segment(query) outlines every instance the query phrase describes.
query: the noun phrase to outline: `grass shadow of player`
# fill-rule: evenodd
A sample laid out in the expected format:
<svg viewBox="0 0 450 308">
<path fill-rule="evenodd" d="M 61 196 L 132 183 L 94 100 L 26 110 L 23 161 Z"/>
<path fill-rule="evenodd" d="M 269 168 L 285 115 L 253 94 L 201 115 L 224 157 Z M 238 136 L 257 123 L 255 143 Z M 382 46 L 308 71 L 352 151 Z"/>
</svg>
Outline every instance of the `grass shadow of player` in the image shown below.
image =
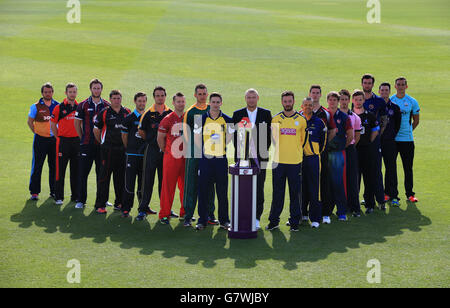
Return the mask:
<svg viewBox="0 0 450 308">
<path fill-rule="evenodd" d="M 431 219 L 422 215 L 417 205 L 409 202 L 405 208 L 388 208 L 386 213 L 380 211 L 344 222 L 338 222 L 335 218 L 331 225 L 321 225 L 319 229 L 312 229 L 308 226 L 301 226 L 300 231 L 289 233 L 289 228 L 280 224 L 280 229 L 271 232 L 260 230 L 256 239 L 248 240 L 229 240 L 225 230 L 220 230 L 216 227 L 208 226 L 205 230 L 199 231 L 184 227 L 182 221 L 172 220 L 170 225 L 163 225 L 153 218 L 138 222 L 133 218 L 122 218 L 117 212 L 100 215 L 88 208 L 83 210 L 75 209 L 73 203 L 68 203 L 61 207 L 55 205 L 51 198 L 40 204 L 34 201 L 27 201 L 21 212 L 11 216 L 11 221 L 18 223 L 19 228 L 29 228 L 34 224 L 48 233 L 59 232 L 69 234 L 72 240 L 91 238 L 94 243 L 102 244 L 109 240 L 119 244 L 120 249 L 139 248 L 142 255 L 151 255 L 156 251 L 162 251 L 163 258 L 185 257 L 186 263 L 211 268 L 216 266 L 218 260 L 225 259 L 235 260 L 235 268 L 247 269 L 256 267 L 259 260 L 276 260 L 284 263 L 283 267 L 287 270 L 296 270 L 299 263 L 323 260 L 332 253 L 341 253 L 366 245 L 385 242 L 387 237 L 400 235 L 405 231 L 420 232 L 423 227 L 431 224 Z"/>
</svg>

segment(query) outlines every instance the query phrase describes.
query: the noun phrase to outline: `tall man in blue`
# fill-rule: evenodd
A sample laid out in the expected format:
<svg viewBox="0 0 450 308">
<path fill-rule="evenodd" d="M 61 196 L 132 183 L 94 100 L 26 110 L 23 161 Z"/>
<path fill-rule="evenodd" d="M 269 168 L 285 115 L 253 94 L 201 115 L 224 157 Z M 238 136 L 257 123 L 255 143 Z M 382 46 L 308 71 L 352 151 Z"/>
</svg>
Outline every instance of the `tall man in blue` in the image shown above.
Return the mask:
<svg viewBox="0 0 450 308">
<path fill-rule="evenodd" d="M 354 133 L 351 121 L 348 115 L 338 109 L 339 95 L 338 93 L 333 91 L 327 95 L 328 109 L 332 116 L 337 128 L 336 136 L 330 140 L 327 148 L 328 154 L 328 167 L 332 201 L 330 206 L 324 205 L 323 212 L 323 221 L 328 224 L 332 223 L 330 217 L 336 204 L 337 208 L 337 214 L 340 221 L 344 221 L 347 220 L 346 214 L 348 210 L 348 207 L 346 193 L 346 148 L 353 141 Z"/>
<path fill-rule="evenodd" d="M 88 177 L 95 160 L 96 179 L 99 180 L 101 162 L 100 145 L 95 139 L 93 131 L 95 118 L 101 110 L 110 105 L 109 102 L 101 98 L 101 94 L 103 89 L 103 85 L 101 81 L 97 79 L 93 79 L 90 83 L 91 96 L 79 104 L 76 111 L 74 124 L 81 142 L 80 147 L 79 168 L 78 201 L 75 206 L 76 208 L 81 209 L 85 206 L 87 199 L 87 195 Z"/>
<path fill-rule="evenodd" d="M 401 112 L 399 106 L 393 103 L 390 99 L 391 85 L 388 83 L 382 83 L 379 87 L 379 93 L 386 103 L 386 125 L 383 131 L 380 132 L 381 136 L 381 146 L 383 159 L 385 167 L 385 180 L 384 184 L 385 198 L 386 201 L 390 201 L 393 206 L 399 206 L 397 171 L 397 157 L 398 153 L 395 138 L 397 135 L 400 128 L 401 120 Z"/>
<path fill-rule="evenodd" d="M 372 91 L 375 83 L 375 79 L 373 75 L 369 74 L 364 74 L 361 80 L 365 100 L 364 105 L 364 109 L 373 114 L 374 114 L 376 119 L 380 126 L 380 131 L 384 131 L 385 126 L 387 122 L 386 119 L 386 104 L 385 100 L 378 96 Z M 375 172 L 374 187 L 373 192 L 377 195 L 384 194 L 383 182 L 382 167 L 382 162 L 381 141 L 379 133 L 371 146 L 375 147 L 376 154 L 375 159 L 371 162 L 374 164 Z M 379 205 L 383 210 L 384 203 Z"/>
<path fill-rule="evenodd" d="M 210 110 L 202 115 L 202 127 L 193 134 L 201 134 L 201 144 L 198 144 L 202 151 L 202 157 L 199 163 L 198 207 L 199 219 L 195 229 L 202 230 L 207 226 L 209 218 L 209 192 L 213 189 L 215 185 L 218 202 L 218 215 L 220 227 L 226 230 L 230 228 L 230 223 L 228 211 L 228 161 L 226 155 L 227 144 L 232 140 L 234 130 L 232 126 L 232 119 L 221 111 L 222 101 L 222 96 L 218 93 L 211 93 L 209 100 Z"/>
<path fill-rule="evenodd" d="M 406 77 L 398 77 L 395 82 L 397 93 L 390 98 L 393 102 L 399 106 L 402 114 L 399 132 L 395 138 L 397 150 L 400 154 L 402 160 L 405 177 L 404 181 L 406 197 L 411 202 L 419 202 L 413 191 L 413 170 L 414 150 L 415 148 L 413 136 L 413 130 L 419 125 L 419 115 L 420 109 L 417 100 L 405 93 L 408 87 Z"/>
<path fill-rule="evenodd" d="M 50 196 L 54 198 L 55 196 L 56 158 L 56 140 L 50 128 L 50 121 L 53 110 L 59 103 L 53 99 L 53 95 L 54 91 L 53 86 L 49 83 L 45 83 L 41 88 L 41 92 L 42 96 L 37 103 L 33 104 L 30 108 L 27 124 L 34 135 L 33 146 L 33 154 L 31 174 L 29 186 L 31 200 L 37 201 L 41 190 L 41 177 L 43 166 L 47 156 L 47 160 L 49 169 L 49 178 Z"/>
<path fill-rule="evenodd" d="M 271 126 L 272 116 L 270 111 L 258 106 L 259 95 L 256 89 L 248 89 L 245 94 L 245 100 L 248 107 L 237 110 L 233 113 L 233 122 L 235 126 L 243 120 L 248 121 L 252 126 L 252 141 L 252 148 L 256 149 L 256 153 L 250 152 L 250 162 L 254 165 L 256 158 L 260 166 L 260 172 L 257 176 L 257 192 L 256 215 L 256 226 L 258 230 L 260 227 L 260 221 L 264 208 L 264 187 L 266 176 L 267 165 L 269 158 L 269 150 L 271 143 Z M 237 145 L 237 134 L 235 134 L 234 142 L 235 152 L 235 160 L 244 159 L 239 157 L 238 158 Z"/>
<path fill-rule="evenodd" d="M 295 99 L 293 91 L 286 91 L 281 94 L 282 105 L 284 110 L 276 115 L 272 120 L 272 128 L 273 144 L 275 147 L 275 155 L 273 161 L 273 195 L 271 209 L 269 217 L 269 223 L 266 227 L 267 230 L 273 230 L 279 227 L 280 216 L 284 207 L 286 180 L 288 180 L 290 200 L 290 216 L 289 220 L 290 230 L 293 232 L 299 231 L 299 225 L 301 217 L 301 206 L 300 201 L 302 185 L 302 176 L 303 146 L 305 138 L 307 124 L 306 119 L 294 110 Z"/>
</svg>

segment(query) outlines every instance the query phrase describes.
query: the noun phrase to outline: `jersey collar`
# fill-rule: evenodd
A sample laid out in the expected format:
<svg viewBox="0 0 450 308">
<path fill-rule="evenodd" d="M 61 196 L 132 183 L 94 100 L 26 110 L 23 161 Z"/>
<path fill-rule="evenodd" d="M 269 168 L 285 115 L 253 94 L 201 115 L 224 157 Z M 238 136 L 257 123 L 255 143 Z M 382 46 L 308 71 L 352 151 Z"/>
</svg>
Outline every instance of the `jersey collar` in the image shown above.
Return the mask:
<svg viewBox="0 0 450 308">
<path fill-rule="evenodd" d="M 150 107 L 149 111 L 150 109 L 150 112 L 157 112 L 156 108 L 156 104 L 154 104 Z M 162 112 L 168 111 L 169 109 L 165 103 L 164 105 L 164 111 Z"/>
</svg>

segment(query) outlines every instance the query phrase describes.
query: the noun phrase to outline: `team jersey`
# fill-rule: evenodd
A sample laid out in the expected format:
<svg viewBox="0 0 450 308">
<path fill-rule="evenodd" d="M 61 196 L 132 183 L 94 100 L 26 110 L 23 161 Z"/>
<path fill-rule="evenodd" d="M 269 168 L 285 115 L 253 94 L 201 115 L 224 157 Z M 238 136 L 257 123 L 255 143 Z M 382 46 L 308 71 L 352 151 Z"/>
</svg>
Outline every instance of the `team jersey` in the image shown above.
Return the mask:
<svg viewBox="0 0 450 308">
<path fill-rule="evenodd" d="M 160 124 L 158 131 L 166 134 L 165 155 L 169 155 L 179 158 L 183 156 L 183 142 L 182 138 L 183 132 L 183 118 L 184 114 L 179 118 L 176 112 L 172 112 L 163 119 Z M 178 148 L 172 148 L 174 144 L 178 144 Z"/>
<path fill-rule="evenodd" d="M 141 118 L 142 115 L 136 110 L 131 113 L 123 120 L 122 127 L 122 133 L 128 135 L 128 141 L 127 145 L 126 152 L 129 155 L 139 156 L 143 156 L 145 145 L 145 141 L 139 134 L 138 129 Z"/>
<path fill-rule="evenodd" d="M 322 120 L 326 125 L 328 130 L 331 130 L 336 128 L 336 125 L 331 114 L 328 109 L 322 106 L 320 106 L 318 110 L 312 113 L 316 116 Z"/>
<path fill-rule="evenodd" d="M 349 117 L 350 118 L 354 133 L 354 136 L 352 142 L 349 144 L 355 144 L 355 138 L 356 132 L 360 132 L 361 130 L 361 120 L 358 115 L 350 110 L 349 110 L 347 114 Z"/>
<path fill-rule="evenodd" d="M 199 108 L 194 104 L 186 111 L 183 119 L 183 123 L 185 127 L 183 130 L 185 140 L 188 141 L 187 145 L 186 154 L 186 158 L 197 158 L 202 153 L 201 149 L 198 149 L 195 143 L 194 139 L 194 131 L 201 130 L 202 122 L 202 116 L 210 110 L 210 106 L 206 104 L 204 108 Z"/>
<path fill-rule="evenodd" d="M 78 137 L 78 134 L 76 130 L 74 125 L 75 115 L 78 104 L 76 100 L 73 106 L 68 102 L 66 97 L 63 102 L 55 107 L 53 111 L 51 121 L 57 124 L 58 132 L 58 137 L 64 137 L 71 138 Z"/>
<path fill-rule="evenodd" d="M 345 150 L 347 139 L 347 130 L 353 129 L 351 121 L 347 114 L 337 109 L 336 113 L 333 115 L 333 119 L 335 122 L 337 130 L 336 135 L 333 139 L 329 141 L 328 146 L 328 151 L 332 152 Z"/>
<path fill-rule="evenodd" d="M 395 136 L 395 140 L 401 142 L 410 142 L 414 141 L 413 135 L 412 122 L 412 115 L 418 115 L 420 111 L 419 105 L 416 99 L 406 94 L 404 98 L 398 98 L 397 95 L 394 95 L 390 98 L 392 102 L 399 106 L 401 113 L 401 123 L 400 128 L 396 137 Z"/>
<path fill-rule="evenodd" d="M 164 104 L 164 109 L 162 113 L 159 113 L 156 109 L 156 105 L 154 104 L 142 115 L 140 123 L 139 128 L 140 129 L 146 132 L 146 140 L 147 144 L 155 150 L 160 150 L 157 141 L 157 137 L 158 129 L 160 121 L 173 111 Z"/>
<path fill-rule="evenodd" d="M 91 96 L 79 104 L 75 114 L 75 118 L 82 121 L 82 130 L 83 132 L 81 140 L 81 145 L 97 144 L 93 132 L 94 123 L 96 118 L 100 111 L 110 105 L 110 103 L 104 99 L 100 98 L 100 102 L 97 104 L 94 103 Z"/>
<path fill-rule="evenodd" d="M 365 101 L 363 105 L 364 109 L 375 115 L 376 119 L 380 124 L 381 122 L 381 117 L 386 115 L 385 113 L 386 107 L 386 103 L 383 98 L 382 98 L 374 93 L 373 92 L 371 98 L 365 100 Z"/>
<path fill-rule="evenodd" d="M 395 138 L 400 128 L 401 122 L 401 112 L 399 106 L 395 104 L 389 99 L 389 102 L 386 103 L 386 107 L 387 123 L 383 133 L 381 136 L 382 141 L 395 141 Z"/>
<path fill-rule="evenodd" d="M 123 147 L 123 143 L 121 135 L 122 128 L 122 124 L 124 120 L 130 112 L 130 110 L 124 107 L 121 107 L 118 113 L 113 110 L 111 106 L 105 108 L 100 112 L 96 118 L 94 126 L 101 130 L 101 144 L 105 146 L 116 147 Z"/>
<path fill-rule="evenodd" d="M 367 110 L 363 110 L 365 111 L 357 116 L 359 116 L 361 120 L 361 124 L 360 141 L 358 142 L 358 146 L 366 146 L 370 144 L 371 142 L 370 137 L 371 139 L 372 132 L 380 130 L 379 123 L 376 118 L 374 114 L 367 111 Z"/>
<path fill-rule="evenodd" d="M 50 125 L 51 116 L 55 107 L 60 103 L 52 99 L 50 106 L 47 106 L 42 97 L 37 103 L 33 104 L 30 108 L 29 114 L 28 116 L 34 120 L 33 122 L 35 134 L 44 137 L 50 137 L 54 134 L 51 132 Z"/>
<path fill-rule="evenodd" d="M 201 133 L 202 139 L 202 152 L 204 156 L 223 157 L 226 155 L 227 147 L 227 135 L 234 133 L 232 125 L 233 121 L 232 118 L 220 111 L 219 116 L 215 119 L 212 118 L 209 111 L 202 115 L 202 125 L 201 130 L 197 130 L 193 133 L 197 134 Z"/>
<path fill-rule="evenodd" d="M 313 114 L 309 120 L 305 118 L 307 124 L 305 140 L 303 146 L 304 150 L 303 152 L 305 156 L 319 155 L 325 149 L 327 138 L 327 128 L 324 122 L 319 118 Z M 303 115 L 302 111 L 300 114 Z"/>
<path fill-rule="evenodd" d="M 274 163 L 291 164 L 300 164 L 303 160 L 303 146 L 305 139 L 307 124 L 306 119 L 298 113 L 296 112 L 290 117 L 285 116 L 283 112 L 279 112 L 272 120 L 272 131 L 275 149 Z"/>
</svg>

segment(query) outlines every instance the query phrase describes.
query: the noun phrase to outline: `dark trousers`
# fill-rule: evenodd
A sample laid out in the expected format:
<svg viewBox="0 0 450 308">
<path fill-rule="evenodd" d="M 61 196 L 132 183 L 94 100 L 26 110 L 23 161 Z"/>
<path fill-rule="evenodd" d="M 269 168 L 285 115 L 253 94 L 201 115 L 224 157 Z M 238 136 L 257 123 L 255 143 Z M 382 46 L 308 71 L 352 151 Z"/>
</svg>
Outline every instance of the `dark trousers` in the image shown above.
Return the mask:
<svg viewBox="0 0 450 308">
<path fill-rule="evenodd" d="M 414 142 L 396 142 L 397 148 L 397 153 L 400 153 L 401 158 L 404 172 L 404 179 L 405 193 L 407 198 L 416 194 L 413 191 L 413 164 L 415 147 Z M 397 154 L 396 157 L 397 159 Z"/>
<path fill-rule="evenodd" d="M 98 183 L 99 178 L 100 174 L 101 160 L 100 145 L 96 144 L 92 144 L 90 145 L 80 145 L 79 166 L 79 183 L 78 185 L 79 189 L 78 198 L 78 202 L 85 204 L 87 200 L 87 193 L 88 179 L 92 166 L 95 160 L 96 182 Z"/>
<path fill-rule="evenodd" d="M 304 156 L 302 166 L 302 215 L 306 217 L 309 213 L 310 222 L 320 222 L 322 215 L 322 210 L 320 200 L 320 155 L 312 155 L 310 156 Z M 309 206 L 309 212 L 308 209 L 308 204 Z"/>
<path fill-rule="evenodd" d="M 273 170 L 272 178 L 273 182 L 273 195 L 271 209 L 269 219 L 270 223 L 279 224 L 280 218 L 284 205 L 285 196 L 286 180 L 288 181 L 290 200 L 290 216 L 289 221 L 291 225 L 299 224 L 301 216 L 301 203 L 300 199 L 302 186 L 302 164 L 283 164 L 279 163 Z"/>
<path fill-rule="evenodd" d="M 47 157 L 47 161 L 49 170 L 49 183 L 50 193 L 55 194 L 56 159 L 56 147 L 56 141 L 54 137 L 43 137 L 35 134 L 33 144 L 33 153 L 31 173 L 29 185 L 30 194 L 39 194 L 41 191 L 41 178 L 44 162 Z"/>
<path fill-rule="evenodd" d="M 136 183 L 136 177 L 138 182 L 136 195 L 140 204 L 142 197 L 142 191 L 141 191 L 143 171 L 143 157 L 141 156 L 127 154 L 126 157 L 125 182 L 122 206 L 122 211 L 130 211 L 133 206 L 134 202 L 135 191 Z"/>
<path fill-rule="evenodd" d="M 353 212 L 360 213 L 359 190 L 358 177 L 359 179 L 358 162 L 358 157 L 355 145 L 349 145 L 346 149 L 346 169 L 347 191 L 347 196 L 348 208 Z"/>
<path fill-rule="evenodd" d="M 364 181 L 364 192 L 365 208 L 375 208 L 376 172 L 377 174 L 376 166 L 374 162 L 376 158 L 376 150 L 377 148 L 372 145 L 374 144 L 366 145 L 362 145 L 362 146 L 358 144 L 357 147 L 358 156 L 359 176 L 358 184 L 359 188 L 362 180 Z M 382 197 L 379 193 L 376 198 L 379 203 L 384 203 L 384 194 Z"/>
<path fill-rule="evenodd" d="M 256 213 L 256 220 L 260 220 L 264 210 L 264 203 L 265 199 L 264 192 L 266 176 L 266 169 L 260 169 L 260 173 L 257 176 L 257 192 Z M 252 159 L 251 161 L 252 165 L 254 162 Z"/>
<path fill-rule="evenodd" d="M 152 146 L 147 145 L 144 155 L 143 162 L 143 178 L 141 192 L 142 190 L 142 198 L 140 202 L 139 209 L 140 212 L 144 212 L 149 209 L 149 205 L 152 197 L 155 177 L 157 171 L 158 177 L 158 192 L 159 198 L 161 195 L 163 172 L 163 157 L 164 153 Z"/>
<path fill-rule="evenodd" d="M 330 177 L 328 166 L 328 153 L 329 152 L 325 151 L 320 154 L 321 163 L 320 186 L 320 196 L 322 211 L 322 216 L 330 216 L 324 211 L 327 209 L 331 208 L 332 204 L 331 196 Z"/>
<path fill-rule="evenodd" d="M 70 160 L 70 178 L 71 196 L 71 200 L 74 201 L 78 200 L 78 195 L 79 191 L 78 187 L 79 157 L 80 140 L 78 137 L 72 138 L 58 137 L 56 143 L 56 180 L 55 184 L 56 192 L 56 200 L 64 200 L 64 193 L 65 179 L 66 169 Z"/>
<path fill-rule="evenodd" d="M 391 200 L 398 197 L 398 190 L 397 167 L 397 154 L 398 156 L 397 146 L 395 140 L 383 140 L 381 144 L 382 154 L 385 167 L 385 177 L 384 190 L 385 194 L 389 196 Z"/>
<path fill-rule="evenodd" d="M 228 189 L 228 160 L 225 158 L 219 158 L 215 157 L 213 158 L 202 158 L 199 162 L 199 174 L 198 197 L 198 203 L 199 223 L 205 225 L 206 225 L 209 219 L 210 205 L 210 191 L 214 189 L 215 185 L 218 202 L 218 217 L 220 224 L 230 223 L 229 216 Z"/>
<path fill-rule="evenodd" d="M 328 152 L 328 170 L 331 195 L 331 202 L 329 206 L 325 205 L 322 210 L 324 216 L 331 216 L 336 205 L 337 209 L 337 214 L 338 216 L 346 214 L 348 209 L 347 205 L 346 186 L 346 154 L 345 150 L 339 151 Z"/>
<path fill-rule="evenodd" d="M 374 155 L 373 161 L 374 173 L 374 189 L 375 199 L 376 199 L 378 203 L 385 203 L 384 198 L 383 173 L 382 175 L 382 159 L 381 140 L 380 136 L 377 136 L 375 140 L 372 142 L 371 146 L 374 147 L 373 153 Z"/>
<path fill-rule="evenodd" d="M 113 179 L 115 195 L 115 200 L 114 205 L 118 206 L 122 203 L 124 186 L 125 166 L 125 153 L 123 148 L 117 147 L 113 147 L 101 146 L 100 150 L 101 154 L 101 162 L 100 175 L 97 184 L 97 194 L 95 206 L 96 209 L 100 208 L 104 208 L 109 196 L 109 191 L 111 176 L 113 174 Z"/>
</svg>

